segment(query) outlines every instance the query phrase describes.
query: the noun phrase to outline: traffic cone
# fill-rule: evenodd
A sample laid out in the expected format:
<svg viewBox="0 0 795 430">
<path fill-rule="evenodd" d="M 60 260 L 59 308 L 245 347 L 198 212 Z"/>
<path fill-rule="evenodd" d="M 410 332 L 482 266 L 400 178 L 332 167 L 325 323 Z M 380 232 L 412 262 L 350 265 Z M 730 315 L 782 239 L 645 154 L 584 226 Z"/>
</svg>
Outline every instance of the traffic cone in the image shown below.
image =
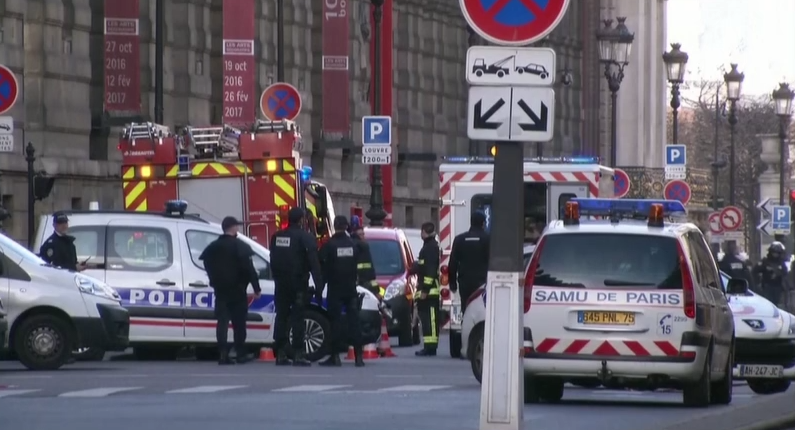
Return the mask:
<svg viewBox="0 0 795 430">
<path fill-rule="evenodd" d="M 382 319 L 381 333 L 378 351 L 381 357 L 387 358 L 392 357 L 396 357 L 396 354 L 392 350 L 388 334 L 387 324 L 386 319 Z"/>
<path fill-rule="evenodd" d="M 275 361 L 275 356 L 273 350 L 274 349 L 263 347 L 260 351 L 259 357 L 259 361 L 264 362 L 271 362 Z"/>
<path fill-rule="evenodd" d="M 345 360 L 354 360 L 355 358 L 355 351 L 353 346 L 349 346 L 347 356 L 346 354 Z"/>
<path fill-rule="evenodd" d="M 374 343 L 370 343 L 365 346 L 363 352 L 363 359 L 366 360 L 370 360 L 377 359 L 379 358 L 379 354 L 377 350 L 376 346 Z"/>
</svg>

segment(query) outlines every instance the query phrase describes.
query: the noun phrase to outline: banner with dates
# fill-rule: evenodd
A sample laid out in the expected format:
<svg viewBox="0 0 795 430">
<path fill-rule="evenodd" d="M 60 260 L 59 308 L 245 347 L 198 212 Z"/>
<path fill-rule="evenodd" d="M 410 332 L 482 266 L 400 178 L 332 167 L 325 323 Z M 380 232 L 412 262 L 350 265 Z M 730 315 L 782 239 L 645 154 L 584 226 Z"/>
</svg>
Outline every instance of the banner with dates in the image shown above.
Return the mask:
<svg viewBox="0 0 795 430">
<path fill-rule="evenodd" d="M 104 22 L 104 111 L 109 112 L 120 112 L 137 113 L 141 111 L 139 25 L 139 0 L 104 0 L 105 17 Z"/>
<path fill-rule="evenodd" d="M 255 0 L 223 0 L 223 110 L 222 115 L 224 124 L 251 124 L 255 122 L 256 118 L 254 38 L 255 38 Z"/>
<path fill-rule="evenodd" d="M 331 140 L 339 140 L 350 136 L 350 102 L 349 65 L 350 0 L 323 0 L 322 47 L 322 131 L 324 138 Z"/>
</svg>

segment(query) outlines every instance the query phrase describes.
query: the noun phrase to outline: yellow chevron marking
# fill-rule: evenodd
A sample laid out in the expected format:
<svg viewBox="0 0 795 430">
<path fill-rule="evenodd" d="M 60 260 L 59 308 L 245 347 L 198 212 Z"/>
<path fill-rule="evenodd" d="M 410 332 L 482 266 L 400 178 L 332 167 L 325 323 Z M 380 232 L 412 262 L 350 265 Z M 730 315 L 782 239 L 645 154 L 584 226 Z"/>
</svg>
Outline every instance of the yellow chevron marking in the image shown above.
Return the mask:
<svg viewBox="0 0 795 430">
<path fill-rule="evenodd" d="M 128 167 L 123 174 L 123 179 L 130 179 L 134 178 L 135 174 L 135 170 L 134 167 Z"/>
<path fill-rule="evenodd" d="M 198 176 L 207 168 L 208 164 L 209 163 L 197 163 L 192 169 L 192 175 L 194 176 Z"/>
<path fill-rule="evenodd" d="M 147 211 L 147 199 L 144 199 L 138 207 L 133 210 L 137 211 Z"/>
<path fill-rule="evenodd" d="M 293 172 L 296 170 L 294 164 L 289 160 L 283 160 L 283 164 L 282 164 L 284 173 L 285 172 Z"/>
<path fill-rule="evenodd" d="M 235 164 L 235 166 L 240 173 L 251 173 L 251 169 L 246 165 L 242 163 L 239 163 Z"/>
<path fill-rule="evenodd" d="M 315 205 L 310 202 L 307 199 L 306 204 L 307 208 L 316 218 L 317 216 L 315 206 Z"/>
<path fill-rule="evenodd" d="M 294 187 L 289 184 L 283 177 L 282 175 L 274 175 L 273 179 L 273 183 L 281 190 L 286 194 L 284 195 L 291 197 L 295 200 L 295 192 Z"/>
<path fill-rule="evenodd" d="M 289 204 L 277 194 L 274 194 L 274 201 L 278 210 L 278 207 L 283 205 L 287 205 Z"/>
<path fill-rule="evenodd" d="M 166 174 L 166 177 L 177 177 L 178 175 L 179 170 L 179 166 L 177 165 L 173 165 Z"/>
<path fill-rule="evenodd" d="M 229 175 L 230 171 L 221 163 L 211 163 L 210 165 L 218 174 L 223 175 Z"/>
<path fill-rule="evenodd" d="M 125 207 L 130 209 L 130 207 L 135 201 L 146 189 L 146 183 L 142 181 L 137 183 L 133 189 L 129 192 L 125 198 Z"/>
</svg>

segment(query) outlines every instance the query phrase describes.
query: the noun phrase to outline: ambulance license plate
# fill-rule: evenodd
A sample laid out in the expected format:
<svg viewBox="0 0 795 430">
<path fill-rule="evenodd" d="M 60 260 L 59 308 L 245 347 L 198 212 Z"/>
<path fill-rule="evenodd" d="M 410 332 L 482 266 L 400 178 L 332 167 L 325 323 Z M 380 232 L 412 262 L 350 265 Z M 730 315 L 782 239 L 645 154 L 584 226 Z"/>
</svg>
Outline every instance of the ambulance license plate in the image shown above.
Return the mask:
<svg viewBox="0 0 795 430">
<path fill-rule="evenodd" d="M 740 365 L 740 376 L 750 378 L 781 378 L 783 375 L 783 366 L 777 365 Z"/>
<path fill-rule="evenodd" d="M 635 314 L 627 312 L 615 312 L 593 311 L 578 311 L 578 323 L 589 325 L 604 325 L 627 326 L 635 325 Z"/>
</svg>

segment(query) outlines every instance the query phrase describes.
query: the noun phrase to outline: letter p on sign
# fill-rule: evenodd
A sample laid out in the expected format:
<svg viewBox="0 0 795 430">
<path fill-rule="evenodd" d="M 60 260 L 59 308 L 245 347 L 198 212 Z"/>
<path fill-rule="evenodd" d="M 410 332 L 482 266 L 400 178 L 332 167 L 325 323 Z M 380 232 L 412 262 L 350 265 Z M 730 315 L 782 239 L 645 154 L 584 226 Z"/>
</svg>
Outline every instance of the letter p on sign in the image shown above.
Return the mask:
<svg viewBox="0 0 795 430">
<path fill-rule="evenodd" d="M 391 145 L 391 132 L 392 128 L 391 123 L 391 117 L 387 116 L 366 116 L 362 118 L 362 142 L 364 146 L 373 145 Z"/>
</svg>

